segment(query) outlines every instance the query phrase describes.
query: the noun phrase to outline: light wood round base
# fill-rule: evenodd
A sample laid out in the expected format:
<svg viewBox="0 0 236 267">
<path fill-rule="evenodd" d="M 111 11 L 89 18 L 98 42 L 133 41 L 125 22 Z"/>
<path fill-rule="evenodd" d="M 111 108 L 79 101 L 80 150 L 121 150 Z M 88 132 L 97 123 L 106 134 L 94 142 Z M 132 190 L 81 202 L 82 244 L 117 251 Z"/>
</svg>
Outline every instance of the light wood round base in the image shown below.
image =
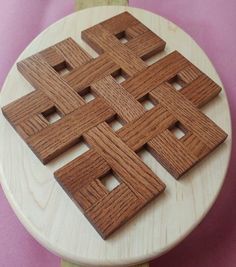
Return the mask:
<svg viewBox="0 0 236 267">
<path fill-rule="evenodd" d="M 225 91 L 223 89 L 219 96 L 201 110 L 229 134 L 227 140 L 181 179 L 177 181 L 152 157 L 148 154 L 143 155 L 143 159 L 152 170 L 163 180 L 167 187 L 165 192 L 148 206 L 115 234 L 104 242 L 56 181 L 53 176 L 53 172 L 68 161 L 71 155 L 67 154 L 45 166 L 40 162 L 1 114 L 0 119 L 0 171 L 2 187 L 10 203 L 18 217 L 30 233 L 44 246 L 67 261 L 75 262 L 81 266 L 130 266 L 150 261 L 171 249 L 184 239 L 199 223 L 204 217 L 213 204 L 222 186 L 230 158 L 231 144 L 231 128 L 230 115 Z M 95 54 L 80 38 L 81 31 L 108 18 L 127 10 L 164 39 L 167 43 L 166 51 L 158 55 L 153 61 L 164 56 L 172 51 L 177 50 L 190 60 L 222 87 L 222 84 L 213 66 L 201 48 L 184 32 L 174 24 L 159 16 L 143 10 L 127 7 L 106 6 L 82 10 L 67 17 L 54 24 L 43 32 L 26 48 L 17 61 L 35 53 L 68 37 L 72 37 L 76 41 L 90 53 Z M 14 65 L 6 80 L 1 93 L 1 107 L 6 104 L 34 90 L 19 73 Z M 63 261 L 63 266 L 74 266 Z"/>
</svg>

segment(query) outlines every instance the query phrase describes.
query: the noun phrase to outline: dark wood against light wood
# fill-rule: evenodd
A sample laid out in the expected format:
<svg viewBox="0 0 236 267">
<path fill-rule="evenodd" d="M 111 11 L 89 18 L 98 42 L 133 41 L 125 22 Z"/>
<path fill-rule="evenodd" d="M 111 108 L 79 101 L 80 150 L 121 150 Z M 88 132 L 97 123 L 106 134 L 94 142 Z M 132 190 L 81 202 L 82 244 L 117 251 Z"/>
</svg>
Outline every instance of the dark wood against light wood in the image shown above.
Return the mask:
<svg viewBox="0 0 236 267">
<path fill-rule="evenodd" d="M 129 186 L 135 193 L 141 199 L 145 200 L 153 197 L 165 188 L 162 182 L 158 180 L 149 168 L 144 165 L 141 160 L 119 137 L 115 135 L 107 124 L 103 123 L 91 129 L 84 135 L 89 144 L 91 144 L 94 148 L 106 161 L 114 172 L 117 173 L 121 180 Z M 112 152 L 116 150 L 116 153 Z"/>
<path fill-rule="evenodd" d="M 42 161 L 44 163 L 48 162 L 60 154 L 74 145 L 79 142 L 80 137 L 87 131 L 98 124 L 113 117 L 115 113 L 102 99 L 98 98 L 91 102 L 86 105 L 81 106 L 81 108 L 77 109 L 66 116 L 57 121 L 41 131 L 29 137 L 26 141 L 31 148 Z"/>
<path fill-rule="evenodd" d="M 164 183 L 140 159 L 136 152 L 145 146 L 155 157 L 177 179 L 225 140 L 228 135 L 198 109 L 218 95 L 221 88 L 179 53 L 175 51 L 148 67 L 144 60 L 165 49 L 165 42 L 127 12 L 125 12 L 90 28 L 82 32 L 82 38 L 100 54 L 95 60 L 73 40 L 69 38 L 22 61 L 17 64 L 19 70 L 36 90 L 2 108 L 5 116 L 42 162 L 47 163 L 82 140 L 86 141 L 90 147 L 88 151 L 67 164 L 54 173 L 57 180 L 67 193 L 79 207 L 103 238 L 106 238 L 127 221 L 165 189 Z M 110 192 L 102 182 L 102 178 L 112 172 L 121 183 Z M 122 119 L 124 126 L 116 132 L 107 123 L 116 118 Z M 144 99 L 154 102 L 153 109 L 146 110 L 142 103 Z M 180 138 L 173 132 L 177 127 L 184 135 Z M 96 98 L 88 102 L 85 95 L 91 93 Z M 59 117 L 54 123 L 47 117 L 54 114 Z M 120 83 L 116 78 L 121 74 L 126 80 Z"/>
</svg>

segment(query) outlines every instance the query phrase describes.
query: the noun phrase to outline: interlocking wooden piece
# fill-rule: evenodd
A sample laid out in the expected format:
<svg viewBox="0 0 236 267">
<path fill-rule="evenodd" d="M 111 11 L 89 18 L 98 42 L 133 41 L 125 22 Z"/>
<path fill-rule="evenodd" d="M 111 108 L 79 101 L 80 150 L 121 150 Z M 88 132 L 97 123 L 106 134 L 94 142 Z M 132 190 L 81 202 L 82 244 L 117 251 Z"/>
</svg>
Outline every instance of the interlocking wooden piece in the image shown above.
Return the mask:
<svg viewBox="0 0 236 267">
<path fill-rule="evenodd" d="M 42 162 L 47 163 L 83 139 L 89 144 L 90 149 L 55 172 L 55 177 L 69 195 L 81 209 L 103 238 L 107 237 L 165 189 L 165 185 L 142 161 L 135 153 L 145 146 L 156 158 L 177 179 L 225 140 L 228 135 L 198 109 L 220 93 L 221 88 L 179 53 L 175 51 L 148 67 L 144 60 L 165 49 L 165 42 L 127 12 L 125 12 L 90 28 L 82 32 L 82 38 L 100 54 L 95 60 L 75 42 L 70 38 L 44 50 L 18 63 L 18 69 L 36 90 L 9 104 L 2 109 L 5 116 Z M 110 192 L 102 182 L 102 177 L 111 172 L 116 175 L 121 184 Z M 115 118 L 123 120 L 124 126 L 116 132 L 109 126 L 109 122 Z M 47 116 L 56 111 L 61 118 L 52 124 Z M 155 106 L 150 110 L 146 110 L 142 103 L 144 99 L 152 101 Z M 84 96 L 90 91 L 96 98 L 87 104 Z M 115 78 L 119 74 L 125 75 L 126 80 L 120 84 Z M 175 136 L 175 128 L 182 132 L 182 137 Z"/>
</svg>

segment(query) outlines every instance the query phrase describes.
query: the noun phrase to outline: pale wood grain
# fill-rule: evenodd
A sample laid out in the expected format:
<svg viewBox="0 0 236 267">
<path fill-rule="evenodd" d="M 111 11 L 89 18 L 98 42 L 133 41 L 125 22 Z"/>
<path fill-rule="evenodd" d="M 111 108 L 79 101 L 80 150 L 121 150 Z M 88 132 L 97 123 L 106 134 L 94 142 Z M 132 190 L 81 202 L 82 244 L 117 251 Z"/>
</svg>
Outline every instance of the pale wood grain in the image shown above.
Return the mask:
<svg viewBox="0 0 236 267">
<path fill-rule="evenodd" d="M 67 262 L 63 260 L 62 259 L 61 266 L 62 267 L 83 267 L 80 265 L 81 266 L 71 263 Z M 134 267 L 149 267 L 149 264 L 147 263 L 145 264 L 133 266 Z"/>
<path fill-rule="evenodd" d="M 80 10 L 91 7 L 95 6 L 106 5 L 128 5 L 128 0 L 75 0 L 75 6 L 76 10 Z"/>
<path fill-rule="evenodd" d="M 0 144 L 1 183 L 8 199 L 20 220 L 34 237 L 42 244 L 65 259 L 82 265 L 99 266 L 130 265 L 151 260 L 170 249 L 182 240 L 202 219 L 214 202 L 223 183 L 230 156 L 231 144 L 231 126 L 228 105 L 224 89 L 217 98 L 203 108 L 203 112 L 229 134 L 226 142 L 183 178 L 180 182 L 174 180 L 156 160 L 146 152 L 141 153 L 142 158 L 150 167 L 154 173 L 161 177 L 167 186 L 168 190 L 132 221 L 125 226 L 120 233 L 115 235 L 108 241 L 104 243 L 53 178 L 53 172 L 71 159 L 75 152 L 67 154 L 44 167 L 1 115 Z M 69 37 L 73 38 L 87 50 L 92 53 L 91 49 L 81 41 L 79 35 L 81 31 L 107 18 L 127 10 L 164 39 L 167 43 L 166 51 L 162 55 L 178 50 L 222 87 L 222 84 L 215 70 L 209 60 L 203 52 L 190 37 L 175 25 L 162 18 L 142 10 L 125 7 L 100 7 L 79 12 L 70 16 L 50 27 L 39 36 L 24 52 L 20 57 L 18 61 L 62 40 Z M 1 106 L 6 104 L 34 90 L 17 72 L 14 65 L 5 83 L 1 95 Z M 14 92 L 12 88 L 17 88 Z"/>
</svg>

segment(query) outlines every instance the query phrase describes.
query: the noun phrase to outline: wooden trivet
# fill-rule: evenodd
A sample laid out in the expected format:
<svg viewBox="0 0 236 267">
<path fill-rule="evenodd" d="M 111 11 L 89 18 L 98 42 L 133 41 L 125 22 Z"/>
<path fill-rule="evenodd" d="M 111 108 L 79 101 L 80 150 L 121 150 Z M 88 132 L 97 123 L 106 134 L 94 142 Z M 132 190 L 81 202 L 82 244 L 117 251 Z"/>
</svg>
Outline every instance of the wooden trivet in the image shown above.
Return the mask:
<svg viewBox="0 0 236 267">
<path fill-rule="evenodd" d="M 45 164 L 79 142 L 83 139 L 91 147 L 88 151 L 55 172 L 55 177 L 69 195 L 78 205 L 104 239 L 133 216 L 144 206 L 164 190 L 165 185 L 142 161 L 136 153 L 145 145 L 156 158 L 174 177 L 178 178 L 225 140 L 228 135 L 197 109 L 219 94 L 221 88 L 179 53 L 175 51 L 148 67 L 144 60 L 165 49 L 165 42 L 127 12 L 125 12 L 90 28 L 82 32 L 82 38 L 101 55 L 94 59 L 75 42 L 70 38 L 65 40 L 18 63 L 17 68 L 36 90 L 9 104 L 2 109 L 5 116 L 42 162 Z M 110 191 L 102 183 L 103 178 L 111 172 L 116 176 L 120 185 Z M 115 120 L 121 120 L 124 126 L 115 132 L 109 125 Z M 57 114 L 61 118 L 54 122 L 49 119 L 52 114 Z M 152 109 L 146 110 L 145 100 L 152 103 Z M 126 80 L 121 83 L 117 78 L 121 74 Z M 95 98 L 88 102 L 88 95 Z M 178 129 L 182 136 L 175 134 Z"/>
</svg>

